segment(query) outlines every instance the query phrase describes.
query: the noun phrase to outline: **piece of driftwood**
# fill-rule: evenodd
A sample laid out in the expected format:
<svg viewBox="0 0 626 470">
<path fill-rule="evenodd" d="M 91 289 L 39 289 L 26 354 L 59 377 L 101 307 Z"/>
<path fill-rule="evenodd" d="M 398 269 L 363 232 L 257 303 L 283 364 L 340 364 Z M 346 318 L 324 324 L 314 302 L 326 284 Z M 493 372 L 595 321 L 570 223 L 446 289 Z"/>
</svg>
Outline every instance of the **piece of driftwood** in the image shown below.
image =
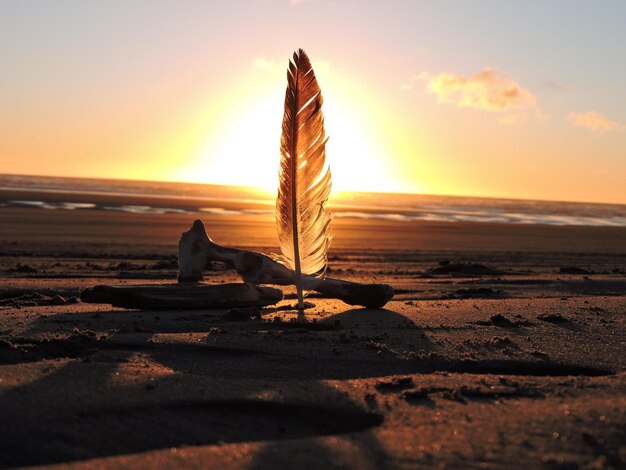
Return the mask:
<svg viewBox="0 0 626 470">
<path fill-rule="evenodd" d="M 275 304 L 283 299 L 283 294 L 281 290 L 274 288 L 241 283 L 220 284 L 212 285 L 201 283 L 186 283 L 182 284 L 127 285 L 123 286 L 99 285 L 85 289 L 81 294 L 81 301 L 91 303 L 102 303 L 124 308 L 146 310 L 176 310 L 219 309 L 236 307 L 265 306 Z"/>
<path fill-rule="evenodd" d="M 179 282 L 197 282 L 203 280 L 203 271 L 209 261 L 221 261 L 233 267 L 242 277 L 246 283 L 261 284 L 294 285 L 294 272 L 283 265 L 263 254 L 256 252 L 223 247 L 213 242 L 207 234 L 204 225 L 201 220 L 195 220 L 189 231 L 183 233 L 179 242 Z M 309 275 L 302 275 L 302 285 L 305 290 L 313 290 L 330 297 L 339 299 L 350 305 L 358 305 L 374 308 L 379 308 L 385 305 L 394 295 L 394 291 L 391 286 L 384 284 L 365 284 L 330 278 L 321 278 Z"/>
</svg>

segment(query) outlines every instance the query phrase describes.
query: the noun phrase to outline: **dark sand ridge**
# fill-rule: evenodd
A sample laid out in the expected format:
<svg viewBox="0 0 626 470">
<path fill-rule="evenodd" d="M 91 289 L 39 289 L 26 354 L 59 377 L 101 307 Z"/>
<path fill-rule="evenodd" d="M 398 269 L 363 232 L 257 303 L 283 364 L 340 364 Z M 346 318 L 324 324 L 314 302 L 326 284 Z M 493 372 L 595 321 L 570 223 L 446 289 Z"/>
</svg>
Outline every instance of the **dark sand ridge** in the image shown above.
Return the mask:
<svg viewBox="0 0 626 470">
<path fill-rule="evenodd" d="M 251 320 L 236 321 L 225 311 L 175 312 L 169 311 L 137 312 L 72 302 L 81 287 L 98 283 L 165 282 L 176 278 L 175 242 L 193 219 L 188 215 L 128 214 L 86 210 L 76 211 L 0 208 L 0 345 L 0 467 L 61 463 L 84 468 L 170 467 L 270 468 L 275 466 L 393 468 L 435 467 L 480 468 L 618 468 L 626 463 L 626 364 L 625 360 L 626 264 L 625 229 L 478 224 L 336 220 L 331 265 L 332 274 L 356 280 L 389 282 L 399 294 L 384 310 L 353 309 L 337 301 L 314 297 L 304 323 L 296 323 L 292 295 L 276 307 L 259 310 Z M 273 224 L 250 217 L 202 217 L 212 237 L 224 244 L 270 249 L 275 246 Z M 209 282 L 236 281 L 233 273 L 216 266 L 206 274 Z"/>
<path fill-rule="evenodd" d="M 607 254 L 623 255 L 626 251 L 625 228 L 619 227 L 521 225 L 493 223 L 366 220 L 362 219 L 338 219 L 333 221 L 333 250 L 363 250 L 439 252 L 446 251 L 472 252 L 478 251 L 505 252 Z M 140 214 L 86 210 L 72 211 L 6 207 L 1 209 L 0 238 L 5 241 L 2 252 L 22 244 L 45 247 L 73 249 L 74 244 L 100 246 L 104 243 L 113 247 L 118 244 L 123 248 L 131 237 L 141 236 L 141 250 L 148 246 L 159 249 L 175 247 L 182 231 L 187 230 L 195 218 L 202 218 L 211 237 L 224 245 L 276 249 L 277 237 L 273 220 L 254 216 L 219 216 L 207 214 Z"/>
</svg>

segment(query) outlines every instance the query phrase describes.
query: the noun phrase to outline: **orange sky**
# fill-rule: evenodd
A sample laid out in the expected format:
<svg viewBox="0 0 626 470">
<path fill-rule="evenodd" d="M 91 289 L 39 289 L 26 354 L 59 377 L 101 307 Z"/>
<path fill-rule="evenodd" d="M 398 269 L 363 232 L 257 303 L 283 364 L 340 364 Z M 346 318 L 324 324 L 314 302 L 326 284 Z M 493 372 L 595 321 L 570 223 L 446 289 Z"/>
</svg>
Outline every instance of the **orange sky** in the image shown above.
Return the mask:
<svg viewBox="0 0 626 470">
<path fill-rule="evenodd" d="M 88 2 L 60 1 L 0 3 L 0 173 L 101 177 L 254 185 L 270 189 L 277 187 L 278 150 L 287 60 L 294 48 L 303 47 L 311 57 L 322 89 L 329 141 L 328 154 L 335 189 L 445 194 L 626 203 L 626 92 L 626 65 L 620 59 L 626 39 L 621 23 L 626 11 L 621 2 L 605 2 L 601 8 L 588 2 L 467 2 L 359 1 L 241 1 L 218 6 L 202 2 Z"/>
</svg>

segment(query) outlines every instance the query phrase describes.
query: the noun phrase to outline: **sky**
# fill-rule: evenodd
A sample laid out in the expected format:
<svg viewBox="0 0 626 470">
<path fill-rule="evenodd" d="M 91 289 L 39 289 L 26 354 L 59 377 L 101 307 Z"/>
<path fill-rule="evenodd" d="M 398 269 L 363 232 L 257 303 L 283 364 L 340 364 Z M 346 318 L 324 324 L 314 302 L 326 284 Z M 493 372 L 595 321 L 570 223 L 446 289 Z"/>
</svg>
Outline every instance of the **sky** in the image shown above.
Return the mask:
<svg viewBox="0 0 626 470">
<path fill-rule="evenodd" d="M 4 0 L 0 6 L 0 173 L 158 180 L 258 186 L 272 191 L 278 184 L 279 143 L 288 60 L 295 49 L 304 48 L 311 59 L 324 97 L 329 160 L 335 189 L 598 202 L 626 203 L 626 1 L 546 1 L 293 0 L 173 1 L 109 0 L 102 2 L 55 0 Z"/>
</svg>

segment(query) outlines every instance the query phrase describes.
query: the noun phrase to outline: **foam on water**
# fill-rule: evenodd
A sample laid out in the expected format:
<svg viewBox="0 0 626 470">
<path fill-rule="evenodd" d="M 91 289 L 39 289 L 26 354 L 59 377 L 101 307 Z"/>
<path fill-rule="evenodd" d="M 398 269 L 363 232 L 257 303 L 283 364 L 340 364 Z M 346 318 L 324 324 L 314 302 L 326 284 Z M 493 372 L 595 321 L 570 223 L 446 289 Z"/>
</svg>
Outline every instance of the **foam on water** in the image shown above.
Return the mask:
<svg viewBox="0 0 626 470">
<path fill-rule="evenodd" d="M 169 213 L 208 214 L 215 216 L 249 216 L 273 218 L 273 195 L 250 188 L 228 186 L 134 181 L 0 175 L 0 207 L 29 207 L 56 210 L 94 210 L 117 211 L 138 214 L 165 214 Z M 524 224 L 605 226 L 626 227 L 626 206 L 618 204 L 601 204 L 483 198 L 397 194 L 353 193 L 332 194 L 329 204 L 334 218 L 371 219 L 395 221 L 480 222 Z M 63 194 L 81 194 L 85 202 L 51 202 L 23 199 L 2 200 L 2 190 L 36 191 L 53 194 L 60 199 Z M 116 204 L 109 202 L 102 204 L 89 201 L 89 195 L 113 195 L 122 201 L 131 197 L 144 196 L 143 202 L 158 197 L 160 201 L 155 205 Z M 167 200 L 172 201 L 172 207 L 168 207 Z"/>
<path fill-rule="evenodd" d="M 26 206 L 42 208 L 47 209 L 62 209 L 67 210 L 84 209 L 88 209 L 95 208 L 97 204 L 91 203 L 86 203 L 64 202 L 59 203 L 53 202 L 36 201 L 24 200 L 12 200 L 4 204 L 6 206 Z"/>
</svg>

